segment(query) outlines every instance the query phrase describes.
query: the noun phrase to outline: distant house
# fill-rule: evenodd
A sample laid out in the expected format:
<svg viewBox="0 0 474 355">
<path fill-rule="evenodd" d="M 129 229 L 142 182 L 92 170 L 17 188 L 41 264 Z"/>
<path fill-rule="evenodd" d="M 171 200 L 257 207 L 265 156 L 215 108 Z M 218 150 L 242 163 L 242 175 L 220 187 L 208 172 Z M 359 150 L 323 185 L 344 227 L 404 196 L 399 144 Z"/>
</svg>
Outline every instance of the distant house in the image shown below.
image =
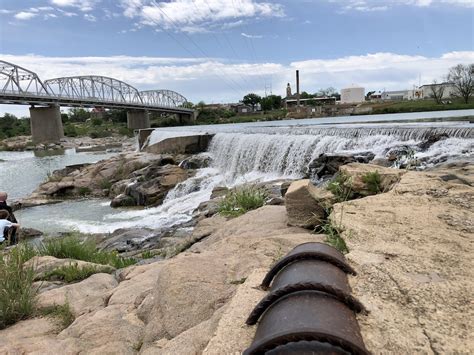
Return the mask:
<svg viewBox="0 0 474 355">
<path fill-rule="evenodd" d="M 421 94 L 421 98 L 426 99 L 427 99 L 431 98 L 433 94 L 433 90 L 439 90 L 441 86 L 443 89 L 443 94 L 442 99 L 447 99 L 451 98 L 456 95 L 457 91 L 453 84 L 448 82 L 443 82 L 445 83 L 436 84 L 432 84 L 422 85 L 420 88 Z"/>
</svg>

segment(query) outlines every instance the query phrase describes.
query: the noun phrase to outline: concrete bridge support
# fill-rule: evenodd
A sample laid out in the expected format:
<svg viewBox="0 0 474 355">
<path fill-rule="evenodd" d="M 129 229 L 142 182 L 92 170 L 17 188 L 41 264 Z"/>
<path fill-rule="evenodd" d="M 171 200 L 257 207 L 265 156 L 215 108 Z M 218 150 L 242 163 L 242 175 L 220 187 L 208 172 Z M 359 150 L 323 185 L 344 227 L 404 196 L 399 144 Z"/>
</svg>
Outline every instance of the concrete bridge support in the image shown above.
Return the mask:
<svg viewBox="0 0 474 355">
<path fill-rule="evenodd" d="M 130 129 L 143 129 L 150 128 L 150 120 L 148 111 L 143 110 L 143 111 L 139 110 L 141 111 L 128 111 L 127 114 L 127 127 Z"/>
<path fill-rule="evenodd" d="M 30 124 L 33 143 L 38 144 L 38 143 L 57 142 L 64 137 L 63 125 L 62 124 L 60 108 L 59 106 L 50 106 L 46 107 L 30 107 Z"/>
<path fill-rule="evenodd" d="M 178 121 L 181 124 L 190 124 L 194 122 L 196 118 L 194 113 L 190 113 L 192 114 L 176 114 Z"/>
</svg>

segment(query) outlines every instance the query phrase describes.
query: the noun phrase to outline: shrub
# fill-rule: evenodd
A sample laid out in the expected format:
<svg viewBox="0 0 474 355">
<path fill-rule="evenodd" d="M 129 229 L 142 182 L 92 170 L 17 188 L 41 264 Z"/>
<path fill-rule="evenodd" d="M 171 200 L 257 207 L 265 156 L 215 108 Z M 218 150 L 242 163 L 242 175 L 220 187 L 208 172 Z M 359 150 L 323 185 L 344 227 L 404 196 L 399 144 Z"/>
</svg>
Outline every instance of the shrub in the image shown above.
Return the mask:
<svg viewBox="0 0 474 355">
<path fill-rule="evenodd" d="M 368 190 L 370 194 L 374 194 L 374 195 L 379 193 L 382 192 L 381 187 L 381 179 L 380 175 L 377 170 L 373 172 L 369 172 L 362 176 L 362 181 L 366 184 L 367 190 Z"/>
<path fill-rule="evenodd" d="M 103 124 L 103 120 L 100 118 L 92 118 L 91 121 L 92 125 L 95 126 L 101 126 Z"/>
<path fill-rule="evenodd" d="M 56 238 L 48 240 L 40 246 L 39 254 L 52 256 L 63 259 L 67 258 L 91 262 L 106 265 L 110 265 L 116 268 L 121 268 L 135 264 L 136 260 L 132 258 L 123 258 L 119 256 L 117 252 L 110 252 L 97 250 L 95 244 L 92 240 L 81 240 L 77 235 L 71 234 L 61 238 Z"/>
<path fill-rule="evenodd" d="M 263 189 L 259 189 L 252 186 L 246 186 L 231 192 L 227 194 L 225 198 L 219 203 L 219 211 L 222 215 L 227 216 L 235 217 L 244 214 L 249 211 L 262 207 L 265 203 L 266 193 Z"/>
<path fill-rule="evenodd" d="M 330 222 L 327 223 L 319 227 L 319 231 L 326 235 L 326 242 L 344 254 L 349 252 L 347 245 L 344 240 L 339 229 Z"/>
<path fill-rule="evenodd" d="M 26 318 L 34 312 L 35 304 L 35 298 L 37 290 L 33 287 L 34 271 L 32 268 L 25 267 L 24 263 L 36 254 L 33 248 L 25 244 L 21 244 L 16 247 L 11 249 L 7 255 L 0 255 L 0 329 Z"/>
<path fill-rule="evenodd" d="M 88 187 L 79 187 L 78 190 L 78 194 L 81 196 L 86 196 L 91 194 L 92 192 L 92 190 Z"/>
<path fill-rule="evenodd" d="M 355 193 L 352 190 L 352 178 L 342 173 L 338 173 L 332 181 L 328 184 L 327 189 L 335 195 L 337 202 L 343 202 L 353 198 Z"/>
<path fill-rule="evenodd" d="M 101 272 L 101 270 L 99 270 L 95 267 L 91 266 L 87 266 L 79 267 L 77 263 L 72 263 L 69 265 L 60 267 L 49 272 L 44 275 L 43 280 L 62 281 L 69 283 L 83 280 L 96 273 Z"/>
<path fill-rule="evenodd" d="M 110 190 L 111 186 L 112 188 L 112 183 L 111 181 L 107 179 L 102 179 L 104 180 L 101 180 L 99 184 L 101 188 L 102 189 L 106 190 Z"/>
</svg>

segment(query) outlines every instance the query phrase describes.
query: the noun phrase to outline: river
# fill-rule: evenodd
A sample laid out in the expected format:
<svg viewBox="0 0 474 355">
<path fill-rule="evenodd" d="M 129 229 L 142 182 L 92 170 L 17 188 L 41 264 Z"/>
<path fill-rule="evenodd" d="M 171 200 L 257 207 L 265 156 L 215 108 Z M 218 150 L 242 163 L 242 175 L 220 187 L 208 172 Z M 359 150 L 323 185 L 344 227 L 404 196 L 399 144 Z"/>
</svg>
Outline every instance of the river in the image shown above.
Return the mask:
<svg viewBox="0 0 474 355">
<path fill-rule="evenodd" d="M 190 220 L 193 211 L 200 203 L 208 200 L 214 186 L 232 186 L 245 182 L 301 177 L 310 161 L 322 153 L 350 153 L 371 151 L 378 157 L 383 157 L 390 148 L 398 146 L 412 146 L 414 155 L 428 166 L 436 162 L 462 158 L 472 159 L 474 150 L 474 125 L 459 117 L 474 116 L 474 110 L 405 114 L 360 116 L 219 125 L 166 128 L 155 131 L 152 140 L 156 141 L 170 136 L 207 132 L 215 134 L 207 153 L 213 158 L 211 167 L 199 170 L 194 178 L 189 179 L 171 190 L 162 206 L 138 210 L 111 209 L 106 200 L 93 200 L 71 201 L 55 205 L 36 207 L 17 212 L 17 216 L 24 226 L 36 228 L 52 234 L 62 231 L 73 230 L 90 233 L 108 233 L 120 228 L 146 227 L 153 228 L 169 227 Z M 71 164 L 96 161 L 106 156 L 68 152 L 64 155 L 53 157 L 34 157 L 32 153 L 3 153 L 0 158 L 7 161 L 0 163 L 7 168 L 0 170 L 0 187 L 10 192 L 11 197 L 21 197 L 30 192 L 53 170 Z M 434 144 L 426 151 L 419 151 L 416 146 L 432 133 L 444 134 L 450 137 Z"/>
</svg>

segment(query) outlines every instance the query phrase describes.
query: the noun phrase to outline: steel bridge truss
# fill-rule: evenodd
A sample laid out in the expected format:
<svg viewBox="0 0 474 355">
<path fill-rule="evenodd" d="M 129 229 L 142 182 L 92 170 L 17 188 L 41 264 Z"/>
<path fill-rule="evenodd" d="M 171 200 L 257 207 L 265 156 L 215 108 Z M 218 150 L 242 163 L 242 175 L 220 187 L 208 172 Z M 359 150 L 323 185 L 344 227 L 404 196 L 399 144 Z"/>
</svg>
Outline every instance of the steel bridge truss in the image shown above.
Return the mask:
<svg viewBox="0 0 474 355">
<path fill-rule="evenodd" d="M 4 61 L 0 61 L 0 85 L 2 93 L 30 93 L 34 94 L 46 90 L 45 86 L 43 83 L 35 73 L 17 65 Z"/>
<path fill-rule="evenodd" d="M 109 77 L 92 75 L 88 76 L 77 76 L 56 78 L 47 80 L 43 83 L 35 73 L 14 64 L 0 60 L 0 103 L 28 103 L 33 104 L 40 99 L 47 103 L 49 98 L 54 103 L 67 105 L 76 104 L 108 107 L 128 107 L 150 109 L 166 108 L 190 111 L 187 107 L 187 99 L 179 93 L 169 90 L 151 90 L 139 92 L 136 88 L 122 81 Z"/>
</svg>

